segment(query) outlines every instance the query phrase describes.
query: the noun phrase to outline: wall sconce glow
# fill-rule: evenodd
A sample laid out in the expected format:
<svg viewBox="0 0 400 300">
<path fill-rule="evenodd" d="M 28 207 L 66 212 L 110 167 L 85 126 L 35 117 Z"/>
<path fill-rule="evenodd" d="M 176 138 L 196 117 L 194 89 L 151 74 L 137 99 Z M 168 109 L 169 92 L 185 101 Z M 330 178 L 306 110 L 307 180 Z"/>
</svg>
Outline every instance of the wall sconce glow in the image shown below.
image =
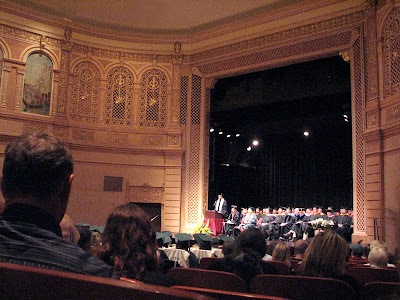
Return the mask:
<svg viewBox="0 0 400 300">
<path fill-rule="evenodd" d="M 306 136 L 309 136 L 310 133 L 308 131 L 304 131 L 303 135 L 304 133 L 304 136 L 308 137 Z"/>
<path fill-rule="evenodd" d="M 248 148 L 247 146 L 247 151 L 251 151 L 252 149 L 250 145 Z"/>
<path fill-rule="evenodd" d="M 214 128 L 210 128 L 210 131 L 211 133 L 214 132 Z"/>
<path fill-rule="evenodd" d="M 228 133 L 227 138 L 230 138 L 232 136 L 229 134 Z"/>
<path fill-rule="evenodd" d="M 236 137 L 240 137 L 240 134 L 236 134 Z"/>
<path fill-rule="evenodd" d="M 219 131 L 219 135 L 222 135 L 224 133 L 221 131 Z"/>
<path fill-rule="evenodd" d="M 258 146 L 259 145 L 259 141 L 257 140 L 255 140 L 252 142 L 253 146 Z"/>
</svg>

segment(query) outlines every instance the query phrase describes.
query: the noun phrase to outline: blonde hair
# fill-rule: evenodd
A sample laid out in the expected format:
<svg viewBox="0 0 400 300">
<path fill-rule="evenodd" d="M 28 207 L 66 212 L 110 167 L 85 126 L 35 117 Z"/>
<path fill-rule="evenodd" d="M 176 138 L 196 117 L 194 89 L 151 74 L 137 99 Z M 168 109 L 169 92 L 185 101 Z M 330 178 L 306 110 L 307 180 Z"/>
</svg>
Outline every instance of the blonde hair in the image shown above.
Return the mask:
<svg viewBox="0 0 400 300">
<path fill-rule="evenodd" d="M 376 268 L 386 268 L 388 263 L 388 254 L 385 248 L 381 247 L 372 247 L 368 257 L 368 261 L 369 261 L 371 267 Z"/>
<path fill-rule="evenodd" d="M 333 277 L 341 275 L 345 272 L 345 263 L 348 252 L 348 247 L 344 239 L 331 229 L 320 233 L 314 237 L 305 253 L 302 265 L 302 275 L 316 277 Z"/>
<path fill-rule="evenodd" d="M 283 262 L 289 265 L 290 265 L 290 260 L 289 262 L 290 256 L 290 249 L 288 245 L 284 243 L 278 243 L 275 247 L 275 248 L 272 254 L 272 260 L 274 261 L 278 261 Z"/>
<path fill-rule="evenodd" d="M 374 248 L 382 248 L 386 250 L 387 252 L 387 248 L 386 243 L 378 240 L 373 240 L 370 245 L 370 250 L 372 250 Z"/>
</svg>

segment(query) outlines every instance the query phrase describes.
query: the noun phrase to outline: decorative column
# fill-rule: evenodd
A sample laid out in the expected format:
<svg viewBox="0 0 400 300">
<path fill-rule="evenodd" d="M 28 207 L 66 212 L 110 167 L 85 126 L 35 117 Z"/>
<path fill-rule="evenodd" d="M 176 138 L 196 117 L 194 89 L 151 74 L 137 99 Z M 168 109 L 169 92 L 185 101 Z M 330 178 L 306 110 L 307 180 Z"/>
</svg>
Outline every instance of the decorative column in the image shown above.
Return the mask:
<svg viewBox="0 0 400 300">
<path fill-rule="evenodd" d="M 57 110 L 56 114 L 58 117 L 65 118 L 67 117 L 68 95 L 69 79 L 69 73 L 71 53 L 73 45 L 73 43 L 71 43 L 67 40 L 63 40 L 61 43 L 61 61 L 60 65 L 59 82 L 60 80 L 59 86 L 57 102 Z M 66 34 L 66 39 L 71 37 Z"/>
</svg>

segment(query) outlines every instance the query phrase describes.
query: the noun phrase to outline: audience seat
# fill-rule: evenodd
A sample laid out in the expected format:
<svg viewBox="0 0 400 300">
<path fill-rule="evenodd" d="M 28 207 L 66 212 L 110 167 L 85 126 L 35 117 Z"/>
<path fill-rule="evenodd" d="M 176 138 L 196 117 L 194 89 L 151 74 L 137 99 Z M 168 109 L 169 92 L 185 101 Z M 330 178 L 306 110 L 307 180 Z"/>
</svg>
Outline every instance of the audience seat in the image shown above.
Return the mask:
<svg viewBox="0 0 400 300">
<path fill-rule="evenodd" d="M 355 266 L 357 267 L 350 268 L 347 272 L 348 274 L 353 276 L 359 281 L 361 285 L 371 282 L 377 281 L 386 282 L 399 282 L 399 278 L 398 271 L 394 269 L 385 268 L 385 269 L 381 268 L 377 268 L 365 267 Z"/>
<path fill-rule="evenodd" d="M 276 261 L 262 261 L 262 263 L 270 264 L 274 266 L 278 272 L 279 275 L 285 275 L 290 273 L 290 269 L 289 266 L 282 262 Z"/>
<path fill-rule="evenodd" d="M 247 287 L 243 279 L 235 274 L 227 272 L 207 270 L 198 269 L 182 268 L 172 268 L 166 273 L 176 281 L 176 285 L 183 286 L 197 287 L 202 288 L 222 290 L 228 291 L 239 292 L 247 292 Z"/>
<path fill-rule="evenodd" d="M 120 280 L 58 271 L 4 263 L 0 263 L 0 299 L 7 299 L 88 299 L 174 299 L 212 299 L 203 295 L 180 290 L 141 283 L 128 282 Z"/>
<path fill-rule="evenodd" d="M 222 260 L 224 258 L 212 257 L 202 257 L 200 261 L 200 269 L 205 269 L 205 270 L 209 268 L 214 262 Z"/>
<path fill-rule="evenodd" d="M 371 282 L 366 284 L 362 287 L 361 298 L 362 299 L 368 300 L 383 299 L 399 299 L 400 297 L 400 283 L 390 282 Z"/>
<path fill-rule="evenodd" d="M 260 295 L 245 293 L 233 292 L 229 291 L 225 291 L 210 289 L 200 288 L 196 287 L 180 286 L 173 286 L 173 288 L 176 288 L 185 290 L 198 293 L 212 297 L 216 299 L 223 300 L 242 300 L 240 299 L 249 300 L 263 299 L 268 300 L 283 300 L 288 298 L 284 298 L 264 295 Z"/>
<path fill-rule="evenodd" d="M 316 300 L 322 299 L 326 300 L 331 299 L 339 299 L 343 300 L 348 299 L 352 299 L 355 295 L 353 289 L 346 283 L 339 280 L 327 278 L 318 278 L 301 276 L 283 275 L 259 275 L 251 279 L 249 291 L 250 293 L 274 296 L 300 300 L 305 299 Z"/>
</svg>

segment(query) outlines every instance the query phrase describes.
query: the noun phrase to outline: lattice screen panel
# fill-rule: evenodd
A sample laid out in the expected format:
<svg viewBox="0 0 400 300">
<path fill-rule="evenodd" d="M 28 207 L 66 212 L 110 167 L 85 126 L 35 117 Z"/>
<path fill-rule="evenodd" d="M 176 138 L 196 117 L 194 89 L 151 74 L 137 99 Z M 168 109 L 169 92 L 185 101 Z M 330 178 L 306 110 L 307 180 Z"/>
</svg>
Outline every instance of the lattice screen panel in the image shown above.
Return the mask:
<svg viewBox="0 0 400 300">
<path fill-rule="evenodd" d="M 119 66 L 111 69 L 107 76 L 107 88 L 105 116 L 105 123 L 109 125 L 125 125 L 130 126 L 132 123 L 132 115 L 134 80 L 133 74 L 125 67 Z"/>
<path fill-rule="evenodd" d="M 296 44 L 268 50 L 262 52 L 249 54 L 236 58 L 205 65 L 199 67 L 200 71 L 207 74 L 219 72 L 226 70 L 243 67 L 270 61 L 294 56 L 303 55 L 306 53 L 311 53 L 322 49 L 333 48 L 343 45 L 348 45 L 351 38 L 351 32 L 345 32 L 327 37 L 317 39 Z"/>
<path fill-rule="evenodd" d="M 383 47 L 384 69 L 384 97 L 388 97 L 397 93 L 400 91 L 400 9 L 394 9 L 393 11 L 387 19 L 383 28 Z"/>
<path fill-rule="evenodd" d="M 181 79 L 181 96 L 180 115 L 180 124 L 185 125 L 186 125 L 187 108 L 187 104 L 188 82 L 188 76 L 182 76 Z"/>
<path fill-rule="evenodd" d="M 356 198 L 356 206 L 357 212 L 356 216 L 357 220 L 357 230 L 362 231 L 366 231 L 365 212 L 365 177 L 364 173 L 365 167 L 364 142 L 362 137 L 363 131 L 363 107 L 362 86 L 361 73 L 362 75 L 361 61 L 363 58 L 361 51 L 360 38 L 354 43 L 354 76 L 355 98 L 355 120 L 356 142 Z"/>
<path fill-rule="evenodd" d="M 139 118 L 139 126 L 144 127 L 158 127 L 162 128 L 165 127 L 166 121 L 166 110 L 167 88 L 167 78 L 165 74 L 160 70 L 155 68 L 145 72 L 141 78 L 140 85 L 140 95 Z"/>
<path fill-rule="evenodd" d="M 73 120 L 84 122 L 89 122 L 93 123 L 97 121 L 98 115 L 98 102 L 100 86 L 100 72 L 94 64 L 90 62 L 81 62 L 73 70 L 74 78 L 72 85 L 72 97 L 70 117 Z"/>
<path fill-rule="evenodd" d="M 201 108 L 201 78 L 196 75 L 192 75 L 192 92 L 191 96 L 190 137 L 189 171 L 189 180 L 188 203 L 188 222 L 191 224 L 195 224 L 199 218 L 199 200 L 200 194 L 199 190 L 200 186 L 200 145 L 201 141 L 200 137 L 201 129 L 200 131 Z"/>
</svg>

